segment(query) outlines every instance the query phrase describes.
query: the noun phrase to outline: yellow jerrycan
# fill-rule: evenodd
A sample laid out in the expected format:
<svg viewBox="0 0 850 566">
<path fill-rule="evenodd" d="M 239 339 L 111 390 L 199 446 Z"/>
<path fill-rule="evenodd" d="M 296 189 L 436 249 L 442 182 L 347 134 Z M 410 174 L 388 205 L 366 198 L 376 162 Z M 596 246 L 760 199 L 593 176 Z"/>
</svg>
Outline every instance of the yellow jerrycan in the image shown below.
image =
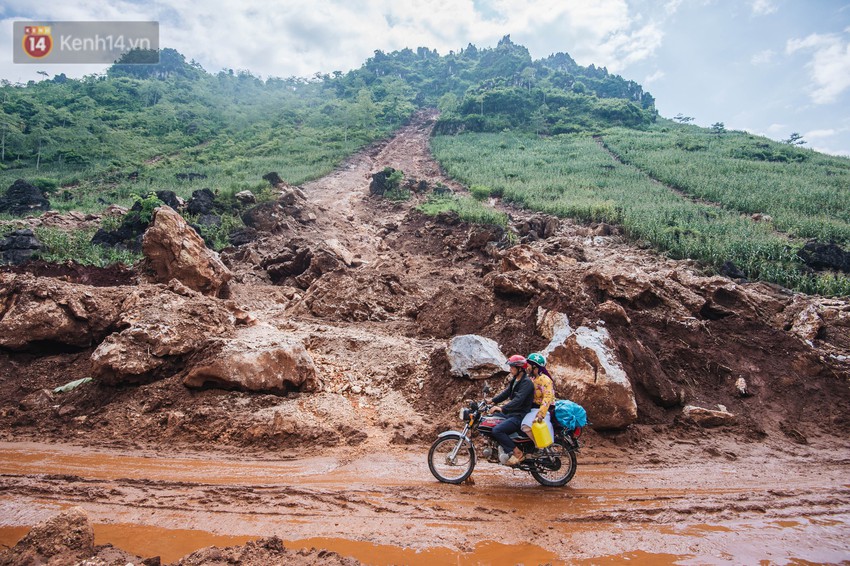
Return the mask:
<svg viewBox="0 0 850 566">
<path fill-rule="evenodd" d="M 535 421 L 532 425 L 532 436 L 537 448 L 541 449 L 547 447 L 553 443 L 553 439 L 551 435 L 548 427 L 545 422 L 539 422 Z"/>
</svg>

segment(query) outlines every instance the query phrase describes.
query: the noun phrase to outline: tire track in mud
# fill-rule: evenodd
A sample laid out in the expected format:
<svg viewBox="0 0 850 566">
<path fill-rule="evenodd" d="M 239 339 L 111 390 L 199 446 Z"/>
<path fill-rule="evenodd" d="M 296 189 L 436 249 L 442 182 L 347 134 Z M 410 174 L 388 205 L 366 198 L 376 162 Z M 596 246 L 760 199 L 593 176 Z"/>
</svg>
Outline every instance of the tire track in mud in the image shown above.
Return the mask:
<svg viewBox="0 0 850 566">
<path fill-rule="evenodd" d="M 5 474 L 0 477 L 0 493 L 25 498 L 66 503 L 95 503 L 109 507 L 210 513 L 228 515 L 250 514 L 271 517 L 329 517 L 342 512 L 348 517 L 369 517 L 375 514 L 391 513 L 407 520 L 438 520 L 442 522 L 473 522 L 479 513 L 492 513 L 494 507 L 478 504 L 471 515 L 465 505 L 456 505 L 443 488 L 378 486 L 349 489 L 247 484 L 222 486 L 201 483 L 123 479 L 102 480 L 63 475 L 19 475 Z M 676 493 L 635 495 L 628 489 L 585 489 L 569 493 L 550 503 L 549 508 L 555 523 L 627 522 L 634 523 L 674 523 L 684 519 L 708 522 L 733 518 L 769 517 L 775 519 L 850 514 L 850 488 L 804 488 L 779 491 L 772 488 L 700 490 L 697 498 L 693 491 L 682 490 Z"/>
<path fill-rule="evenodd" d="M 406 451 L 375 457 L 339 450 L 337 455 L 281 461 L 225 460 L 214 454 L 197 453 L 190 456 L 141 458 L 118 451 L 97 452 L 102 463 L 108 462 L 112 471 L 101 468 L 87 472 L 80 467 L 91 464 L 91 454 L 29 444 L 25 452 L 9 445 L 0 448 L 0 527 L 38 520 L 60 508 L 76 505 L 86 508 L 95 522 L 128 525 L 152 525 L 168 529 L 195 529 L 217 534 L 256 536 L 277 534 L 287 540 L 338 536 L 343 523 L 348 538 L 408 548 L 448 547 L 462 551 L 494 538 L 493 523 L 509 519 L 516 527 L 499 538 L 502 544 L 517 545 L 532 543 L 563 557 L 596 556 L 632 551 L 648 540 L 655 551 L 694 556 L 693 547 L 710 543 L 707 552 L 726 551 L 740 544 L 757 545 L 767 528 L 772 544 L 787 545 L 780 556 L 799 558 L 797 541 L 802 530 L 832 550 L 850 535 L 850 486 L 846 481 L 847 464 L 817 462 L 817 472 L 811 471 L 811 462 L 768 461 L 743 454 L 735 464 L 715 465 L 709 475 L 702 464 L 683 462 L 644 466 L 603 457 L 598 461 L 585 459 L 568 489 L 543 489 L 525 475 L 483 463 L 475 471 L 472 485 L 448 486 L 434 482 L 422 462 L 423 454 Z M 121 477 L 124 469 L 132 469 L 134 477 Z M 824 554 L 804 554 L 823 561 Z M 16 457 L 25 459 L 14 471 Z M 613 531 L 621 538 L 605 538 Z"/>
</svg>

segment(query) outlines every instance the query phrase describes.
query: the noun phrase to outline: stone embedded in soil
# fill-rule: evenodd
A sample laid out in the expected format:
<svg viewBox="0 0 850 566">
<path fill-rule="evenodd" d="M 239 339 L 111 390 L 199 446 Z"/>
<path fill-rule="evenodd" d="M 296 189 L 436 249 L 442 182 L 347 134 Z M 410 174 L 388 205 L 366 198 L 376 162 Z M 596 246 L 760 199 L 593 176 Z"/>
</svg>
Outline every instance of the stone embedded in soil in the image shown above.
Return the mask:
<svg viewBox="0 0 850 566">
<path fill-rule="evenodd" d="M 145 231 L 143 238 L 143 246 L 146 268 L 154 274 L 154 281 L 165 283 L 175 278 L 192 289 L 211 295 L 218 295 L 232 277 L 231 272 L 222 262 L 217 253 L 207 248 L 202 238 L 185 221 L 179 214 L 168 206 L 156 208 L 151 226 Z"/>
<path fill-rule="evenodd" d="M 809 304 L 795 317 L 792 325 L 791 332 L 804 340 L 811 341 L 815 340 L 825 324 L 818 312 L 817 306 L 813 304 Z"/>
<path fill-rule="evenodd" d="M 286 226 L 286 221 L 288 217 L 281 204 L 276 201 L 272 201 L 259 204 L 250 208 L 241 214 L 241 218 L 245 225 L 258 231 L 265 232 L 275 232 Z"/>
<path fill-rule="evenodd" d="M 92 557 L 95 553 L 93 528 L 89 522 L 87 513 L 81 507 L 75 507 L 34 526 L 25 537 L 12 548 L 0 552 L 0 566 L 19 566 L 43 564 L 73 564 L 80 560 Z"/>
<path fill-rule="evenodd" d="M 214 387 L 247 391 L 283 393 L 294 389 L 308 391 L 317 389 L 319 385 L 316 367 L 311 356 L 300 341 L 268 325 L 256 325 L 241 330 L 232 338 L 223 340 L 221 350 L 210 359 L 192 369 L 184 379 L 183 384 L 190 388 Z"/>
<path fill-rule="evenodd" d="M 211 547 L 199 550 L 179 560 L 174 566 L 198 566 L 236 564 L 243 566 L 264 566 L 274 564 L 290 564 L 302 566 L 357 566 L 361 563 L 357 559 L 342 556 L 334 552 L 312 548 L 308 550 L 297 550 L 287 549 L 278 537 L 271 537 L 249 542 L 244 545 L 224 548 Z"/>
<path fill-rule="evenodd" d="M 735 415 L 725 410 L 714 410 L 687 404 L 682 411 L 682 415 L 696 424 L 702 427 L 714 427 L 732 425 L 736 423 L 737 419 Z"/>
<path fill-rule="evenodd" d="M 496 341 L 477 335 L 461 335 L 451 339 L 446 350 L 451 369 L 451 374 L 458 377 L 466 377 L 472 379 L 486 379 L 507 373 L 506 364 L 507 358 L 501 351 Z"/>
<path fill-rule="evenodd" d="M 538 313 L 540 326 L 553 338 L 543 353 L 547 358 L 547 367 L 554 376 L 558 392 L 586 408 L 589 422 L 597 429 L 621 429 L 637 421 L 637 406 L 632 387 L 616 352 L 616 348 L 604 326 L 594 330 L 585 326 L 572 331 L 565 315 L 561 313 L 548 313 L 541 309 Z"/>
<path fill-rule="evenodd" d="M 51 278 L 40 278 L 25 274 L 18 275 L 0 274 L 0 347 L 16 350 L 36 349 L 43 345 L 58 345 L 84 348 L 100 341 L 108 334 L 118 318 L 121 303 L 127 293 L 127 288 L 101 288 L 67 283 Z"/>
</svg>

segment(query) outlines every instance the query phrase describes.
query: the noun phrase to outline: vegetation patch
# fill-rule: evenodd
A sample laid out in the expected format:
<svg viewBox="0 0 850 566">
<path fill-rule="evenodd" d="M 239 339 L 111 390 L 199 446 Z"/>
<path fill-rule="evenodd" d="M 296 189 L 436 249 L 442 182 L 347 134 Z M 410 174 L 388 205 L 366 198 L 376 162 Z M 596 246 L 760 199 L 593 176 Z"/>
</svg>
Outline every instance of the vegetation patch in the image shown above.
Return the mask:
<svg viewBox="0 0 850 566">
<path fill-rule="evenodd" d="M 692 258 L 701 261 L 708 269 L 719 271 L 729 260 L 750 278 L 774 282 L 796 290 L 827 295 L 850 295 L 850 279 L 842 274 L 812 273 L 796 254 L 805 242 L 776 233 L 771 223 L 755 221 L 737 211 L 699 203 L 678 195 L 637 168 L 619 163 L 589 135 L 564 135 L 541 138 L 532 135 L 469 133 L 455 136 L 438 136 L 432 140 L 433 151 L 448 173 L 465 183 L 489 186 L 500 192 L 504 199 L 533 210 L 586 221 L 602 221 L 619 224 L 632 239 L 647 242 L 674 258 Z M 641 132 L 616 132 L 621 136 L 641 136 Z M 675 146 L 675 137 L 667 136 L 669 146 Z M 687 170 L 685 156 L 679 166 Z M 837 226 L 841 219 L 832 218 Z"/>
<path fill-rule="evenodd" d="M 492 225 L 504 227 L 507 225 L 507 215 L 494 209 L 471 197 L 440 194 L 434 194 L 424 203 L 417 208 L 424 213 L 431 216 L 450 211 L 456 212 L 461 220 L 475 224 Z"/>
</svg>

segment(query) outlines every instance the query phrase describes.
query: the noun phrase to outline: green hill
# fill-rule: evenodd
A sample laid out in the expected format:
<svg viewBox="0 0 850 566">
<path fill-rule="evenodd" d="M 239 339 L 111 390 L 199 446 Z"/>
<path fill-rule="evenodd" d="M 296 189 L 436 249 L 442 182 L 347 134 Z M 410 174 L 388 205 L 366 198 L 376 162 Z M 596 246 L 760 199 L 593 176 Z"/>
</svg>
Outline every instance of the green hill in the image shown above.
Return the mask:
<svg viewBox="0 0 850 566">
<path fill-rule="evenodd" d="M 739 132 L 700 128 L 658 118 L 653 97 L 638 84 L 591 65 L 584 68 L 563 52 L 538 60 L 506 36 L 493 48 L 468 47 L 442 56 L 426 47 L 386 53 L 378 51 L 358 69 L 306 78 L 259 78 L 246 71 L 209 73 L 174 50 L 162 49 L 159 65 L 130 65 L 119 62 L 104 75 L 74 80 L 63 76 L 19 86 L 2 81 L 0 184 L 3 190 L 22 177 L 48 192 L 54 209 L 96 212 L 112 202 L 127 206 L 155 190 L 168 189 L 187 199 L 193 190 L 208 186 L 227 198 L 244 189 L 260 191 L 267 186 L 261 176 L 272 170 L 294 185 L 321 176 L 359 148 L 399 127 L 417 108 L 438 107 L 441 111 L 432 148 L 450 173 L 482 194 L 494 194 L 532 209 L 589 221 L 604 221 L 623 225 L 626 234 L 676 258 L 694 258 L 711 271 L 732 267 L 750 278 L 774 282 L 805 292 L 850 295 L 850 280 L 845 272 L 813 270 L 797 253 L 810 240 L 847 249 L 850 241 L 850 161 Z M 239 225 L 236 216 L 224 223 L 229 229 Z"/>
</svg>

